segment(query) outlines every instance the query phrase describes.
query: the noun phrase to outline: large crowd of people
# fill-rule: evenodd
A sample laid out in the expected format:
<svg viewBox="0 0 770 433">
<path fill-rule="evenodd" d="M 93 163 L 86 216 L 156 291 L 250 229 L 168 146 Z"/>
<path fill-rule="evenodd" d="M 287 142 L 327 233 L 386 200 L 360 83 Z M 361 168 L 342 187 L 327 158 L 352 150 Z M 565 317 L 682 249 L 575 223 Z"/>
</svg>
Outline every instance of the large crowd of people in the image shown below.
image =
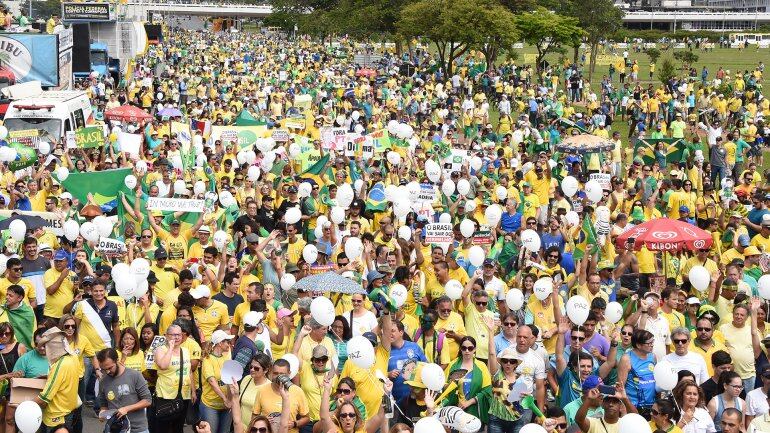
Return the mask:
<svg viewBox="0 0 770 433">
<path fill-rule="evenodd" d="M 5 432 L 16 431 L 18 405 L 9 402 L 13 378 L 47 378 L 36 400 L 42 410 L 41 432 L 82 433 L 84 416 L 107 419 L 114 431 L 138 433 L 237 433 L 418 432 L 436 425 L 459 432 L 519 433 L 618 433 L 622 425 L 651 432 L 697 433 L 770 431 L 770 380 L 768 307 L 770 252 L 770 186 L 762 162 L 770 104 L 762 93 L 764 63 L 743 71 L 695 69 L 664 84 L 639 75 L 639 65 L 625 52 L 596 86 L 583 77 L 583 65 L 551 64 L 538 68 L 506 60 L 488 69 L 481 56 L 471 51 L 447 73 L 425 48 L 398 54 L 383 49 L 381 63 L 365 68 L 355 64 L 356 43 L 342 38 L 329 43 L 244 32 L 190 32 L 176 29 L 134 61 L 123 80 L 93 75 L 80 85 L 91 99 L 95 122 L 105 124 L 104 146 L 86 150 L 68 147 L 66 137 L 51 137 L 51 158 L 17 172 L 2 164 L 3 209 L 55 214 L 65 234 L 46 226 L 3 235 L 0 324 L 0 372 Z M 657 252 L 651 246 L 615 242 L 632 228 L 655 220 L 683 222 L 710 234 L 700 247 Z M 80 198 L 65 176 L 85 178 L 129 168 L 116 199 L 106 202 L 93 194 Z M 129 104 L 147 112 L 148 121 L 116 121 L 108 112 Z M 562 143 L 590 135 L 602 140 L 601 151 L 563 150 Z M 120 151 L 125 132 L 142 135 L 140 153 Z M 125 244 L 125 250 L 105 249 L 103 238 Z M 604 179 L 598 198 L 586 185 Z"/>
</svg>

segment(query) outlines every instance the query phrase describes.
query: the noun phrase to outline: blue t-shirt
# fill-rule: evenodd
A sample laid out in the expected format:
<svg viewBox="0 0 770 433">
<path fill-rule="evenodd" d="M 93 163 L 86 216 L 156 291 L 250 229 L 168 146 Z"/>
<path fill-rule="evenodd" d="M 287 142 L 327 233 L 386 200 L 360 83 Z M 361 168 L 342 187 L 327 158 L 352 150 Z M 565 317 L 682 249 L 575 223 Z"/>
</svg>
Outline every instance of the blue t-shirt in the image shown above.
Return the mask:
<svg viewBox="0 0 770 433">
<path fill-rule="evenodd" d="M 422 349 L 415 342 L 405 341 L 402 347 L 398 348 L 394 345 L 391 345 L 390 355 L 388 363 L 388 371 L 398 370 L 402 370 L 407 361 L 416 361 L 427 362 L 427 359 Z M 393 386 L 392 393 L 397 402 L 406 397 L 410 394 L 410 387 L 404 383 L 403 375 L 399 374 L 393 381 Z"/>
<path fill-rule="evenodd" d="M 762 221 L 763 215 L 770 213 L 767 209 L 757 209 L 755 208 L 748 212 L 747 216 L 750 222 L 757 225 L 760 225 Z M 751 227 L 747 227 L 749 238 L 752 238 L 758 233 L 751 228 Z"/>
<path fill-rule="evenodd" d="M 582 386 L 580 381 L 576 374 L 572 371 L 571 367 L 564 370 L 561 376 L 558 376 L 559 393 L 558 400 L 559 406 L 564 407 L 573 401 L 581 397 L 582 393 Z"/>
<path fill-rule="evenodd" d="M 518 230 L 521 226 L 521 219 L 522 215 L 519 211 L 511 215 L 507 212 L 504 212 L 501 217 L 501 226 L 502 230 L 508 233 L 514 232 Z"/>
<path fill-rule="evenodd" d="M 542 249 L 546 250 L 551 247 L 557 247 L 562 254 L 565 246 L 565 241 L 563 235 L 557 232 L 557 235 L 552 235 L 548 232 L 544 232 L 546 233 L 541 234 L 541 239 Z"/>
<path fill-rule="evenodd" d="M 25 211 L 31 211 L 31 203 L 29 199 L 25 196 L 17 200 L 15 204 L 15 209 Z"/>
</svg>

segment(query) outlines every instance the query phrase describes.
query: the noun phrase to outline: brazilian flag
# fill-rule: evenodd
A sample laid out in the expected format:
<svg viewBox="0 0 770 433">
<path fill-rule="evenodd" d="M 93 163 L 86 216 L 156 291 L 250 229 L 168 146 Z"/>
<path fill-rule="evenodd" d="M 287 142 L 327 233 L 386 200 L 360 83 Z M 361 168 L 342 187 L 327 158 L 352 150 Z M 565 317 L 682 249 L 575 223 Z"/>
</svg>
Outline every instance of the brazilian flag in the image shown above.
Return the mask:
<svg viewBox="0 0 770 433">
<path fill-rule="evenodd" d="M 639 154 L 639 149 L 642 149 L 642 159 L 645 164 L 650 165 L 656 161 L 655 150 L 660 142 L 664 143 L 664 153 L 666 156 L 666 162 L 682 162 L 693 150 L 692 145 L 688 144 L 681 138 L 665 138 L 655 139 L 647 138 L 637 140 L 634 151 L 635 156 Z"/>
<path fill-rule="evenodd" d="M 598 250 L 598 246 L 593 224 L 589 215 L 585 215 L 581 227 L 579 235 L 579 241 L 575 246 L 575 250 L 573 254 L 573 260 L 579 260 L 585 256 L 588 245 L 593 245 L 593 248 L 587 253 L 591 255 L 595 254 Z"/>
<path fill-rule="evenodd" d="M 382 182 L 378 182 L 369 190 L 366 202 L 366 209 L 373 212 L 382 212 L 388 209 L 388 204 L 385 198 L 385 187 Z"/>
</svg>

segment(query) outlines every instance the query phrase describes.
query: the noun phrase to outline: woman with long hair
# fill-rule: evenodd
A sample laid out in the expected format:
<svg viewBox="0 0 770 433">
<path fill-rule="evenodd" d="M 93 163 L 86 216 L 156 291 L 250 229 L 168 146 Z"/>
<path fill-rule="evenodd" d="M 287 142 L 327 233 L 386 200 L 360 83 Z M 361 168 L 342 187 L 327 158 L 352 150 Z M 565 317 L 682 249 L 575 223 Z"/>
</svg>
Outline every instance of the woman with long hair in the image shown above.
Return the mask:
<svg viewBox="0 0 770 433">
<path fill-rule="evenodd" d="M 376 433 L 380 428 L 383 432 L 388 430 L 387 420 L 382 409 L 373 417 L 367 421 L 365 421 L 355 404 L 351 401 L 343 400 L 332 413 L 330 409 L 331 379 L 329 375 L 324 378 L 322 396 L 320 406 L 320 422 L 322 425 L 322 431 L 327 433 L 331 432 L 342 433 Z"/>
<path fill-rule="evenodd" d="M 675 424 L 679 416 L 678 410 L 674 404 L 670 399 L 662 398 L 658 398 L 652 407 L 651 412 L 651 418 L 650 425 L 652 432 L 659 429 L 668 433 L 683 433 L 680 427 Z"/>
<path fill-rule="evenodd" d="M 459 342 L 460 356 L 445 369 L 446 377 L 451 377 L 453 372 L 460 370 L 467 372 L 457 381 L 457 389 L 451 392 L 447 397 L 446 404 L 459 407 L 466 412 L 475 416 L 486 424 L 488 420 L 489 408 L 489 400 L 492 390 L 492 380 L 487 365 L 476 359 L 476 351 L 477 347 L 476 340 L 470 336 L 465 336 Z"/>
<path fill-rule="evenodd" d="M 328 335 L 331 339 L 334 345 L 338 358 L 336 366 L 339 374 L 340 374 L 347 358 L 347 342 L 352 336 L 351 329 L 346 319 L 341 315 L 337 315 L 334 320 L 329 329 Z"/>
<path fill-rule="evenodd" d="M 248 424 L 251 419 L 254 403 L 258 389 L 271 383 L 267 376 L 271 366 L 271 358 L 267 355 L 263 353 L 258 353 L 254 355 L 249 364 L 249 370 L 250 374 L 242 379 L 239 386 L 239 405 L 241 409 L 243 423 Z"/>
<path fill-rule="evenodd" d="M 84 378 L 90 377 L 91 371 L 95 369 L 97 377 L 101 376 L 98 360 L 95 355 L 95 351 L 87 338 L 79 338 L 79 327 L 77 322 L 72 314 L 65 314 L 59 320 L 58 326 L 64 333 L 70 347 L 79 359 L 81 364 L 81 384 L 79 391 L 84 402 L 85 400 L 85 388 L 86 384 Z"/>
<path fill-rule="evenodd" d="M 743 383 L 739 375 L 733 371 L 725 371 L 719 377 L 717 389 L 722 389 L 721 393 L 716 395 L 708 402 L 707 407 L 710 415 L 713 419 L 715 425 L 721 426 L 721 420 L 724 410 L 728 408 L 734 408 L 744 413 L 746 406 L 745 401 L 739 396 L 744 389 Z"/>
<path fill-rule="evenodd" d="M 685 433 L 716 433 L 715 425 L 713 420 L 705 406 L 705 397 L 702 389 L 693 381 L 687 379 L 678 383 L 674 388 L 672 392 L 676 403 L 680 411 L 680 417 L 676 425 Z"/>
<path fill-rule="evenodd" d="M 365 307 L 366 295 L 358 293 L 351 296 L 352 309 L 344 313 L 343 316 L 348 323 L 352 331 L 353 336 L 360 336 L 367 332 L 379 333 L 379 328 L 376 316 L 370 310 Z"/>
<path fill-rule="evenodd" d="M 16 375 L 12 374 L 15 365 L 20 356 L 27 352 L 27 348 L 21 343 L 16 341 L 14 329 L 9 322 L 4 322 L 0 324 L 0 345 L 2 345 L 2 349 L 0 349 L 0 389 L 2 392 L 0 395 L 0 420 L 5 419 L 5 411 L 9 409 L 8 400 L 10 393 L 9 378 Z M 0 421 L 0 432 L 5 431 L 6 423 Z"/>
<path fill-rule="evenodd" d="M 133 327 L 127 327 L 121 331 L 120 338 L 118 345 L 120 353 L 120 363 L 129 368 L 142 372 L 146 369 L 145 358 L 145 352 L 140 348 L 138 335 L 136 331 Z"/>
<path fill-rule="evenodd" d="M 148 351 L 154 339 L 158 334 L 158 326 L 154 323 L 147 323 L 142 326 L 141 331 L 141 337 L 139 343 L 140 349 L 146 352 Z"/>
</svg>

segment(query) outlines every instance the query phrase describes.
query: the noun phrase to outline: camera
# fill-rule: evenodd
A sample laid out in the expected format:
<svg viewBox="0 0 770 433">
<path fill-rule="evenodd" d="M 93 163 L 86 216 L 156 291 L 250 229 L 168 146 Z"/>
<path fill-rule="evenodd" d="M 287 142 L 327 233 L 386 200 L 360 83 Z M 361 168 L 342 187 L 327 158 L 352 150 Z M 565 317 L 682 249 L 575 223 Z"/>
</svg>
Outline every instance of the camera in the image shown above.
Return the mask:
<svg viewBox="0 0 770 433">
<path fill-rule="evenodd" d="M 284 388 L 288 390 L 291 387 L 292 383 L 291 378 L 287 375 L 279 375 L 276 379 Z"/>
</svg>

